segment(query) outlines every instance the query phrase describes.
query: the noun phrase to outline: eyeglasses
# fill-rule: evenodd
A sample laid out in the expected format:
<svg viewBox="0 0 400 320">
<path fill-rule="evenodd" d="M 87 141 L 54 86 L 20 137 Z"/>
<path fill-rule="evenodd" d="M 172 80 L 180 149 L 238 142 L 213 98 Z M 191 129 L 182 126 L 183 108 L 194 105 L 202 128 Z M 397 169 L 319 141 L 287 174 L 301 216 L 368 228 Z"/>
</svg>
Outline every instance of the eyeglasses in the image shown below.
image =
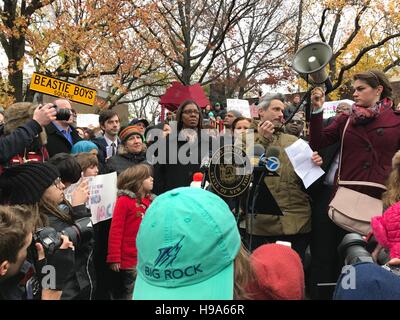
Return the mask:
<svg viewBox="0 0 400 320">
<path fill-rule="evenodd" d="M 61 190 L 62 190 L 64 186 L 60 177 L 58 177 L 53 183 L 54 186 Z"/>
<path fill-rule="evenodd" d="M 184 112 L 181 112 L 187 115 L 192 115 L 190 114 L 199 115 L 199 111 L 194 109 L 190 110 L 190 109 L 186 110 L 182 111 Z"/>
</svg>

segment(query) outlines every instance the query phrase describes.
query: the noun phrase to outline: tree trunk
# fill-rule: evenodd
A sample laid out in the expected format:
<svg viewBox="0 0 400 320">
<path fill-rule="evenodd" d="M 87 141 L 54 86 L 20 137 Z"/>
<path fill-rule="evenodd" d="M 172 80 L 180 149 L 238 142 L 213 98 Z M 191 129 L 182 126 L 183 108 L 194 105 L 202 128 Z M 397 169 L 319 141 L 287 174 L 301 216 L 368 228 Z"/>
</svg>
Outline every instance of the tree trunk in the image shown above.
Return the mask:
<svg viewBox="0 0 400 320">
<path fill-rule="evenodd" d="M 23 70 L 20 65 L 19 68 L 17 64 L 22 58 L 23 58 L 24 54 L 21 56 L 18 54 L 21 49 L 21 47 L 20 47 L 15 51 L 13 51 L 13 55 L 12 57 L 8 57 L 9 61 L 8 66 L 9 77 L 9 82 L 11 86 L 12 86 L 14 90 L 13 95 L 15 99 L 16 102 L 22 102 L 23 100 Z M 25 51 L 25 41 L 21 44 L 20 42 L 17 46 L 22 45 L 23 47 L 23 52 Z"/>
<path fill-rule="evenodd" d="M 245 88 L 242 86 L 240 86 L 239 90 L 238 99 L 243 99 L 245 92 Z"/>
</svg>

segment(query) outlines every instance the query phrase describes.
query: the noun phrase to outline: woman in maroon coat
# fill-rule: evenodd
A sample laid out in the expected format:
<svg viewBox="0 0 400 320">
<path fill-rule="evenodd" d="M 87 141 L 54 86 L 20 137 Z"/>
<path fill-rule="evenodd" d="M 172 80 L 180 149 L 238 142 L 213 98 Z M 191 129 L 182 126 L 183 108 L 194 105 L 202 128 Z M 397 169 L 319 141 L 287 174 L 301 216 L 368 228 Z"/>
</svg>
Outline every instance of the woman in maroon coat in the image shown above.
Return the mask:
<svg viewBox="0 0 400 320">
<path fill-rule="evenodd" d="M 391 99 L 392 89 L 386 76 L 378 71 L 370 71 L 354 75 L 354 103 L 350 115 L 343 114 L 335 119 L 330 126 L 322 128 L 322 105 L 324 101 L 323 96 L 320 91 L 315 91 L 312 95 L 312 103 L 314 110 L 311 120 L 310 129 L 310 146 L 316 150 L 341 141 L 344 128 L 349 116 L 350 122 L 345 133 L 344 140 L 340 180 L 373 182 L 384 185 L 391 171 L 391 162 L 394 155 L 400 148 L 400 113 L 394 111 L 393 103 Z M 384 190 L 379 188 L 362 186 L 347 186 L 350 188 L 380 199 Z"/>
<path fill-rule="evenodd" d="M 143 216 L 153 200 L 154 196 L 150 193 L 153 187 L 153 183 L 152 170 L 150 166 L 145 164 L 138 164 L 127 169 L 121 173 L 118 177 L 117 185 L 118 189 L 118 198 L 114 209 L 109 236 L 107 261 L 113 271 L 120 273 L 120 279 L 121 283 L 114 283 L 113 298 L 115 299 L 132 300 L 133 289 L 136 276 L 137 253 L 136 244 L 136 238 Z"/>
<path fill-rule="evenodd" d="M 350 115 L 344 113 L 338 117 L 328 126 L 323 128 L 323 121 L 322 106 L 324 102 L 323 90 L 313 90 L 311 99 L 314 111 L 311 118 L 310 129 L 310 145 L 316 151 L 337 142 L 341 143 L 345 125 L 350 116 L 350 122 L 344 134 L 344 139 L 340 180 L 351 181 L 361 181 L 372 182 L 384 185 L 390 173 L 392 157 L 400 147 L 400 113 L 394 111 L 393 103 L 391 99 L 392 89 L 385 75 L 378 71 L 370 71 L 354 75 L 354 99 L 355 103 L 352 107 Z M 337 247 L 346 231 L 334 224 L 328 217 L 327 209 L 322 212 L 313 211 L 313 224 L 312 228 L 319 232 L 312 233 L 312 245 L 311 249 L 312 255 L 311 272 L 312 298 L 330 298 L 334 287 L 318 286 L 316 284 L 336 282 L 343 263 L 338 256 Z M 347 187 L 380 199 L 384 190 L 379 188 L 348 185 Z M 336 172 L 336 184 L 332 196 L 333 197 L 337 189 L 337 180 L 338 172 Z M 319 196 L 314 201 L 321 201 Z"/>
</svg>

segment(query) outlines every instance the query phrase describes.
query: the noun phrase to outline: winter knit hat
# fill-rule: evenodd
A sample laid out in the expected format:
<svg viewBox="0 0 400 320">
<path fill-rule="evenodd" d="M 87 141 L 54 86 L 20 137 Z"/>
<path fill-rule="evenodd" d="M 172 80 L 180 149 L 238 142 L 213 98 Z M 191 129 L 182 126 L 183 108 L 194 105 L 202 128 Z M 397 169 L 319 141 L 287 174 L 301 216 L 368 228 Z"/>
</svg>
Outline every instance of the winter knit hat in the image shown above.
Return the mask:
<svg viewBox="0 0 400 320">
<path fill-rule="evenodd" d="M 140 136 L 141 139 L 144 143 L 144 138 L 142 134 L 140 132 L 142 129 L 140 127 L 136 126 L 126 126 L 121 129 L 119 133 L 119 138 L 121 139 L 122 143 L 125 143 L 132 135 L 136 135 Z"/>
<path fill-rule="evenodd" d="M 34 163 L 33 162 L 14 166 L 6 169 L 0 177 L 1 201 L 3 203 L 11 205 L 22 204 L 34 204 L 38 202 L 47 188 L 50 187 L 59 176 L 58 170 L 54 165 L 47 163 Z"/>
<path fill-rule="evenodd" d="M 90 141 L 85 140 L 81 140 L 74 144 L 71 150 L 72 155 L 73 154 L 76 154 L 84 152 L 91 152 L 93 149 L 98 150 L 98 146 L 94 143 Z"/>
<path fill-rule="evenodd" d="M 304 273 L 302 263 L 300 257 L 294 250 L 287 246 L 278 244 L 266 244 L 257 248 L 250 257 L 250 261 L 256 278 L 255 282 L 249 286 L 248 291 L 254 300 L 300 300 L 304 298 Z"/>
</svg>

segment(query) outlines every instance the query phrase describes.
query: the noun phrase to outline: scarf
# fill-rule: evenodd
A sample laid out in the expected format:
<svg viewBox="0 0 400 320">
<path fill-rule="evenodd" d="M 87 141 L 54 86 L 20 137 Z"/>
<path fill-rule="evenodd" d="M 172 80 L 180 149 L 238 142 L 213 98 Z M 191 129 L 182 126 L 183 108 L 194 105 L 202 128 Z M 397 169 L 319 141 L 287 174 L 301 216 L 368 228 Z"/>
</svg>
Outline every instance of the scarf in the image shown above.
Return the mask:
<svg viewBox="0 0 400 320">
<path fill-rule="evenodd" d="M 353 125 L 365 125 L 371 122 L 375 119 L 382 113 L 393 106 L 393 102 L 390 98 L 385 98 L 379 101 L 373 106 L 369 108 L 362 107 L 355 104 L 352 107 L 352 112 L 350 116 Z"/>
</svg>

